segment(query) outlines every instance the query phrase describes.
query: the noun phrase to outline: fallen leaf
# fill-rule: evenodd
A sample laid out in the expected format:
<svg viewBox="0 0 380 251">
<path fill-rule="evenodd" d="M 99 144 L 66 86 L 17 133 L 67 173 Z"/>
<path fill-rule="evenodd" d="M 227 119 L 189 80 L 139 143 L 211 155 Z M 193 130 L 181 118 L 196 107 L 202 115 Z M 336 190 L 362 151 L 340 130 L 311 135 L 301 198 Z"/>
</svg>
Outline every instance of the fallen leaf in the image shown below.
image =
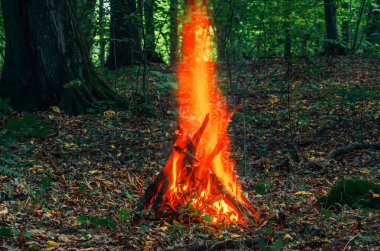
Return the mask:
<svg viewBox="0 0 380 251">
<path fill-rule="evenodd" d="M 297 195 L 311 195 L 312 193 L 305 191 L 298 191 L 293 194 Z"/>
<path fill-rule="evenodd" d="M 28 169 L 31 171 L 42 171 L 43 169 L 44 168 L 40 165 L 34 165 Z"/>
<path fill-rule="evenodd" d="M 4 215 L 8 213 L 8 210 L 6 206 L 4 209 L 0 211 L 0 215 Z"/>
<path fill-rule="evenodd" d="M 288 234 L 285 234 L 285 235 L 282 240 L 283 243 L 285 244 L 291 242 L 293 239 L 293 237 Z"/>
<path fill-rule="evenodd" d="M 103 172 L 99 170 L 90 170 L 89 173 L 94 175 L 97 174 L 99 174 Z"/>
<path fill-rule="evenodd" d="M 59 243 L 58 243 L 54 241 L 50 240 L 46 242 L 46 247 L 51 248 L 55 248 L 59 246 Z"/>
<path fill-rule="evenodd" d="M 241 238 L 241 235 L 239 234 L 234 234 L 234 233 L 229 236 L 232 238 Z"/>
<path fill-rule="evenodd" d="M 54 112 L 57 113 L 61 113 L 60 108 L 56 106 L 54 106 L 50 109 Z"/>
</svg>

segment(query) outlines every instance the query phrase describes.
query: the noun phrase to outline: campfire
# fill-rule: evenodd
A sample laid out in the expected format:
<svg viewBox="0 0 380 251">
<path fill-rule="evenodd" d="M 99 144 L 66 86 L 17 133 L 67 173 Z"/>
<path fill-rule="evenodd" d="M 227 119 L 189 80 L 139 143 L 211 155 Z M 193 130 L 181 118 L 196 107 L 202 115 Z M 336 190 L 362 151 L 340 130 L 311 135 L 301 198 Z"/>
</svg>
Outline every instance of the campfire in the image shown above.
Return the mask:
<svg viewBox="0 0 380 251">
<path fill-rule="evenodd" d="M 242 189 L 234 170 L 235 164 L 231 158 L 229 148 L 230 140 L 227 134 L 228 125 L 232 114 L 228 112 L 226 101 L 217 86 L 215 78 L 215 63 L 213 59 L 213 43 L 209 13 L 201 1 L 190 0 L 185 11 L 185 16 L 182 25 L 182 39 L 181 60 L 177 67 L 179 116 L 179 128 L 176 132 L 173 150 L 165 166 L 156 178 L 148 187 L 143 198 L 143 209 L 151 209 L 160 216 L 183 217 L 184 207 L 195 213 L 187 215 L 192 221 L 205 216 L 214 223 L 236 223 L 241 224 L 252 223 L 258 218 L 258 214 L 242 193 Z"/>
</svg>

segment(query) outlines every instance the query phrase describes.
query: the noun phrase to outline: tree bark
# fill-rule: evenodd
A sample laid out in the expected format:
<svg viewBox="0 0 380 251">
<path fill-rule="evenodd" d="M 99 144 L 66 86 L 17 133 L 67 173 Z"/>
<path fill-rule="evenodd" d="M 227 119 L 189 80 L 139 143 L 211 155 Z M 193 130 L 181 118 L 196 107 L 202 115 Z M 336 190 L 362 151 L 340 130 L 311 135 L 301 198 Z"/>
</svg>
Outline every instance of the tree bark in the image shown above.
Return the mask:
<svg viewBox="0 0 380 251">
<path fill-rule="evenodd" d="M 178 59 L 178 3 L 179 5 L 178 0 L 171 0 L 170 3 L 170 60 L 172 64 L 176 63 Z"/>
<path fill-rule="evenodd" d="M 13 107 L 20 110 L 28 110 L 47 109 L 53 105 L 57 105 L 68 112 L 76 114 L 84 112 L 92 103 L 98 100 L 110 100 L 118 97 L 97 78 L 86 49 L 84 40 L 76 22 L 71 0 L 26 0 L 2 0 L 2 6 L 4 18 L 6 45 L 5 60 L 3 70 L 3 76 L 0 83 L 0 96 L 9 99 Z"/>
<path fill-rule="evenodd" d="M 379 37 L 380 37 L 379 32 L 380 34 L 380 7 L 374 8 L 376 7 L 372 7 L 369 9 L 368 18 L 368 27 L 366 31 L 366 39 L 373 44 L 377 43 L 376 42 L 376 41 L 380 42 Z M 380 0 L 377 0 L 376 2 L 377 6 L 380 6 Z"/>
<path fill-rule="evenodd" d="M 110 69 L 115 69 L 126 66 L 130 66 L 137 62 L 140 62 L 142 57 L 141 38 L 139 30 L 139 25 L 138 14 L 135 0 L 110 0 L 111 14 L 110 39 L 109 54 L 106 65 Z"/>
<path fill-rule="evenodd" d="M 105 52 L 106 42 L 104 36 L 104 29 L 103 31 L 104 23 L 105 10 L 104 7 L 104 0 L 99 0 L 98 7 L 98 20 L 99 40 L 99 59 L 100 65 L 102 68 L 105 64 Z"/>
<path fill-rule="evenodd" d="M 326 24 L 326 39 L 327 39 L 324 46 L 324 54 L 331 55 L 338 55 L 345 54 L 344 49 L 340 43 L 339 42 L 339 36 L 337 27 L 336 12 L 336 7 L 335 0 L 324 0 L 325 26 Z"/>
<path fill-rule="evenodd" d="M 349 44 L 350 40 L 350 20 L 347 18 L 345 18 L 342 22 L 342 41 L 347 45 Z M 349 8 L 349 4 L 345 2 L 343 4 L 342 2 L 342 7 L 344 10 L 348 10 Z"/>
<path fill-rule="evenodd" d="M 357 46 L 358 34 L 360 26 L 362 19 L 362 17 L 365 7 L 366 0 L 362 0 L 361 5 L 359 10 L 359 14 L 356 26 L 354 35 L 352 49 L 351 47 L 352 52 L 355 52 L 357 48 Z"/>
<path fill-rule="evenodd" d="M 285 30 L 285 37 L 284 52 L 284 56 L 285 60 L 289 61 L 291 57 L 292 43 L 290 30 L 291 28 L 291 21 L 290 23 L 291 15 L 291 7 L 292 1 L 290 0 L 285 0 L 285 14 L 284 12 L 285 20 L 284 28 Z"/>
<path fill-rule="evenodd" d="M 162 63 L 164 62 L 162 58 L 155 50 L 156 46 L 155 39 L 155 33 L 154 16 L 154 12 L 155 0 L 145 0 L 144 2 L 144 6 L 145 28 L 145 32 L 146 36 L 145 40 L 147 53 L 147 59 L 149 62 L 158 63 Z"/>
</svg>

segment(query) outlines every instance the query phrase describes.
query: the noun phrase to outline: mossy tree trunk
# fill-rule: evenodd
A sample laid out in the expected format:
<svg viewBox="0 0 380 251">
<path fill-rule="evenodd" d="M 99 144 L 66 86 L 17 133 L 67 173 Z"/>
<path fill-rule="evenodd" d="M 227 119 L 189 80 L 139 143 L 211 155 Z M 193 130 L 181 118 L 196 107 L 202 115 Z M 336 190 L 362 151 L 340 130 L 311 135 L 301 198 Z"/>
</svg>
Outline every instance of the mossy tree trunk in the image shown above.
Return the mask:
<svg viewBox="0 0 380 251">
<path fill-rule="evenodd" d="M 73 114 L 82 113 L 93 103 L 100 100 L 111 100 L 117 98 L 116 94 L 97 78 L 88 54 L 83 37 L 76 23 L 71 0 L 2 0 L 5 29 L 6 45 L 5 59 L 0 87 L 0 97 L 9 98 L 12 106 L 20 110 L 35 110 L 46 109 L 56 104 L 66 111 Z"/>
<path fill-rule="evenodd" d="M 137 62 L 141 62 L 142 57 L 141 38 L 139 30 L 140 24 L 135 0 L 110 0 L 111 13 L 110 36 L 111 39 L 109 49 L 109 53 L 106 65 L 109 69 L 115 69 L 126 66 L 130 66 Z"/>
</svg>

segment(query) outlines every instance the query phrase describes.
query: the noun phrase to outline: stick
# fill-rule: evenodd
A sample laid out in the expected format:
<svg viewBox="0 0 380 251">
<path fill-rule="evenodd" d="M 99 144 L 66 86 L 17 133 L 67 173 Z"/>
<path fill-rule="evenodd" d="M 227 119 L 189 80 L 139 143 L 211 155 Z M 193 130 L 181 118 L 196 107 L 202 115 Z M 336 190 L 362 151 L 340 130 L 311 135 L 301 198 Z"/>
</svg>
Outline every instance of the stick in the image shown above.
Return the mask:
<svg viewBox="0 0 380 251">
<path fill-rule="evenodd" d="M 380 150 L 380 141 L 376 141 L 378 142 L 369 142 L 367 143 L 355 142 L 345 146 L 337 148 L 337 149 L 329 153 L 327 157 L 330 159 L 336 159 L 340 156 L 356 150 L 362 150 L 369 149 Z"/>
<path fill-rule="evenodd" d="M 249 239 L 245 240 L 227 240 L 222 242 L 218 242 L 214 244 L 203 245 L 197 246 L 198 245 L 193 245 L 185 247 L 181 247 L 170 249 L 166 249 L 163 251 L 212 251 L 219 250 L 236 249 L 240 249 L 245 246 L 247 248 L 258 250 L 262 249 L 263 246 L 265 246 L 265 242 L 261 239 Z"/>
</svg>

